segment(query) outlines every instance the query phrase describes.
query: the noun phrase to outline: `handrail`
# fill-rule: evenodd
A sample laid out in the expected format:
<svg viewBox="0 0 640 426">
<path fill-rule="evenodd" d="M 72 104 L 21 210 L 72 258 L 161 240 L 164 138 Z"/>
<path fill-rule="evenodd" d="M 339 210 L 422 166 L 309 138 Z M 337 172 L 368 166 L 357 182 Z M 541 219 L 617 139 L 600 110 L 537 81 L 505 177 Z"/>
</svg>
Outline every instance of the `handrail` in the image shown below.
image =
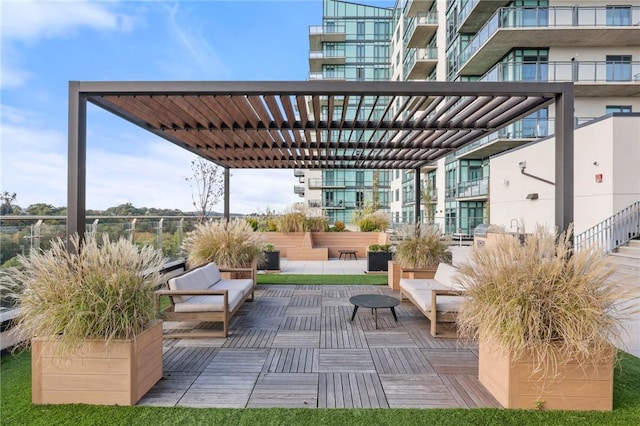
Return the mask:
<svg viewBox="0 0 640 426">
<path fill-rule="evenodd" d="M 607 252 L 611 252 L 618 247 L 626 243 L 632 239 L 640 236 L 640 200 L 634 203 L 589 229 L 574 237 L 574 244 L 576 250 L 584 249 L 595 244 Z"/>
</svg>

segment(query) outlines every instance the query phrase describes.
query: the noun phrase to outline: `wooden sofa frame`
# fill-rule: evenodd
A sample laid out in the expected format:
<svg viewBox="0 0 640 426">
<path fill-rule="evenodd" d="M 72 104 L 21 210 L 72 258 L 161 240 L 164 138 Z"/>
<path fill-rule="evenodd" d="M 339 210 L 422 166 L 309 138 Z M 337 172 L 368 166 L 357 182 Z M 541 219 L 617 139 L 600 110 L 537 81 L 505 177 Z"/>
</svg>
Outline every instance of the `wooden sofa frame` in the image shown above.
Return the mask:
<svg viewBox="0 0 640 426">
<path fill-rule="evenodd" d="M 438 323 L 455 323 L 457 319 L 457 312 L 445 311 L 437 311 L 437 303 L 438 297 L 447 296 L 453 296 L 460 297 L 464 296 L 464 291 L 451 289 L 449 283 L 443 283 L 435 279 L 424 279 L 424 282 L 432 282 L 431 293 L 431 301 L 430 310 L 425 311 L 420 306 L 416 299 L 409 293 L 405 291 L 400 286 L 400 300 L 403 301 L 405 297 L 415 305 L 430 321 L 430 332 L 433 337 L 454 338 L 458 338 L 456 330 L 438 330 Z M 419 270 L 412 269 L 406 271 L 419 272 Z M 403 272 L 401 269 L 401 278 Z"/>
<path fill-rule="evenodd" d="M 156 312 L 160 312 L 161 318 L 167 321 L 192 322 L 223 322 L 223 331 L 215 330 L 200 331 L 188 332 L 169 332 L 164 334 L 162 338 L 193 338 L 228 337 L 229 331 L 229 322 L 232 317 L 242 306 L 247 301 L 253 301 L 256 282 L 256 273 L 254 268 L 218 268 L 221 273 L 250 273 L 253 284 L 251 292 L 247 293 L 233 311 L 229 311 L 228 296 L 228 290 L 180 290 L 160 289 L 155 292 L 155 306 Z M 173 296 L 194 296 L 196 295 L 212 295 L 223 296 L 223 305 L 225 309 L 221 311 L 179 312 L 174 311 L 175 303 L 174 305 Z M 160 297 L 169 295 L 170 305 L 162 311 L 160 308 Z"/>
</svg>

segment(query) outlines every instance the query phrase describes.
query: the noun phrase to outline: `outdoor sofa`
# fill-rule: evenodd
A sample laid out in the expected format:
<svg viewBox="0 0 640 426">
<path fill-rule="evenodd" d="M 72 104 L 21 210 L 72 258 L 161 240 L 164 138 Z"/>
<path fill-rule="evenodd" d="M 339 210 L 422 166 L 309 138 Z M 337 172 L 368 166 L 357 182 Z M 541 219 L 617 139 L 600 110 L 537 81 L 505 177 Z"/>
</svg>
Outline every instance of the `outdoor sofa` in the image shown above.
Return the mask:
<svg viewBox="0 0 640 426">
<path fill-rule="evenodd" d="M 161 312 L 161 317 L 167 321 L 194 322 L 222 322 L 222 330 L 198 329 L 186 331 L 166 332 L 163 337 L 168 338 L 228 337 L 229 321 L 246 300 L 253 301 L 256 282 L 255 269 L 251 268 L 220 268 L 214 263 L 209 263 L 188 271 L 183 274 L 169 279 L 167 283 L 169 289 L 163 289 L 156 291 L 156 306 L 160 307 L 160 297 L 169 295 L 170 305 Z M 249 274 L 251 278 L 222 279 L 222 272 Z"/>
<path fill-rule="evenodd" d="M 447 327 L 446 331 L 442 329 L 442 323 L 455 323 L 464 292 L 461 286 L 455 282 L 454 277 L 457 272 L 456 267 L 446 263 L 440 263 L 437 268 L 433 279 L 419 279 L 401 278 L 399 283 L 400 287 L 400 299 L 408 298 L 430 321 L 430 331 L 433 337 L 456 337 L 455 327 Z M 441 324 L 440 330 L 437 324 Z"/>
</svg>

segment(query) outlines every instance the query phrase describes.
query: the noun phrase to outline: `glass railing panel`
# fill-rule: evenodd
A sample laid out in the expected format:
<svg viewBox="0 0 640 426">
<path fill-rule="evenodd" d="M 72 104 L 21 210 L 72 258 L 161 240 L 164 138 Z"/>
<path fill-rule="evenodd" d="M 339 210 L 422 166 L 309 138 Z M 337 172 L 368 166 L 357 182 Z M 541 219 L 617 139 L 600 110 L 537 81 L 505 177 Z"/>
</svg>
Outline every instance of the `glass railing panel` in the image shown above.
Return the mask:
<svg viewBox="0 0 640 426">
<path fill-rule="evenodd" d="M 528 28 L 551 27 L 606 27 L 635 26 L 640 25 L 640 7 L 634 6 L 623 7 L 624 13 L 609 7 L 578 7 L 502 7 L 490 18 L 460 54 L 459 59 L 460 66 L 467 62 L 475 52 L 495 34 L 499 28 Z"/>
<path fill-rule="evenodd" d="M 468 197 L 483 196 L 488 194 L 489 176 L 479 179 L 470 181 L 462 182 L 458 184 L 458 192 L 457 197 Z"/>
</svg>

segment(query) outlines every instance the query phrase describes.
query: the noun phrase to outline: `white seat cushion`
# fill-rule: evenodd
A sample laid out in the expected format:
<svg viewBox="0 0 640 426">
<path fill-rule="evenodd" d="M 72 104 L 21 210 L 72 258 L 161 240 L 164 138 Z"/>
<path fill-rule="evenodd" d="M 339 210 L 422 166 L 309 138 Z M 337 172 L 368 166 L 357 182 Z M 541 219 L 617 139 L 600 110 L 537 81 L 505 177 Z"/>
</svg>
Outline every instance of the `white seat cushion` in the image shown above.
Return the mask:
<svg viewBox="0 0 640 426">
<path fill-rule="evenodd" d="M 243 297 L 245 297 L 252 291 L 253 283 L 252 279 L 234 279 L 230 280 L 221 280 L 214 285 L 209 288 L 215 290 L 233 290 L 242 292 Z"/>
<path fill-rule="evenodd" d="M 458 312 L 459 307 L 462 300 L 461 297 L 455 296 L 438 296 L 436 310 L 439 312 Z M 411 294 L 416 303 L 420 309 L 426 312 L 431 311 L 432 290 L 426 289 L 422 289 L 413 291 Z"/>
<path fill-rule="evenodd" d="M 447 290 L 450 288 L 445 285 L 433 279 L 416 279 L 400 278 L 400 287 L 408 293 L 411 293 L 416 290 L 420 290 L 443 289 Z"/>
<path fill-rule="evenodd" d="M 190 297 L 186 302 L 179 303 L 175 303 L 174 310 L 176 312 L 221 312 L 224 310 L 223 301 L 223 296 L 213 295 L 198 295 Z M 243 292 L 240 290 L 229 290 L 228 294 L 229 312 L 234 310 L 239 305 L 243 299 Z"/>
<path fill-rule="evenodd" d="M 206 277 L 199 268 L 197 268 L 179 276 L 168 280 L 168 286 L 170 290 L 205 290 L 212 284 L 208 282 Z M 181 303 L 189 300 L 192 296 L 172 296 L 174 303 Z"/>
</svg>

